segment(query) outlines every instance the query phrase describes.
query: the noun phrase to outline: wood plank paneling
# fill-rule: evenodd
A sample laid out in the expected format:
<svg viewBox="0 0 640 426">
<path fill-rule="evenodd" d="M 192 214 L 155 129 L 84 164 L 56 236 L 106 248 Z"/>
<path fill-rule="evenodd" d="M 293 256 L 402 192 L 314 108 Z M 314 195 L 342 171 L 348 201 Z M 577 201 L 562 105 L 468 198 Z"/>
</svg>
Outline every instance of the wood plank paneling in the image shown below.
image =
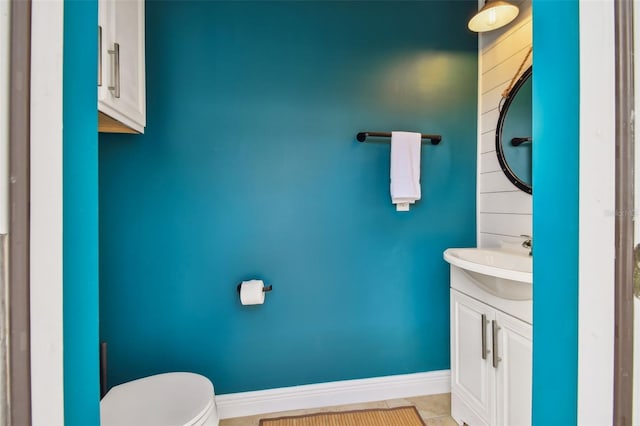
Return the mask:
<svg viewBox="0 0 640 426">
<path fill-rule="evenodd" d="M 495 140 L 495 132 L 489 132 L 481 134 L 480 138 L 479 153 L 485 153 L 491 151 L 495 151 L 496 147 Z"/>
<path fill-rule="evenodd" d="M 480 173 L 483 173 L 499 171 L 502 172 L 495 151 L 490 151 L 480 155 L 479 170 Z M 484 191 L 483 187 L 479 189 L 481 189 L 480 193 L 482 194 Z"/>
<path fill-rule="evenodd" d="M 497 170 L 492 172 L 480 173 L 478 177 L 479 186 L 481 187 L 483 191 L 481 194 L 497 192 L 520 191 L 509 181 L 501 170 Z"/>
<path fill-rule="evenodd" d="M 499 213 L 480 213 L 479 215 L 480 227 L 482 228 L 483 232 L 503 235 L 518 236 L 522 234 L 531 235 L 532 229 L 532 224 L 531 215 L 527 214 Z"/>
<path fill-rule="evenodd" d="M 511 81 L 524 60 L 525 64 L 521 70 L 525 70 L 531 63 L 531 55 L 528 55 L 530 47 L 530 45 L 525 45 L 521 49 L 508 59 L 500 63 L 482 75 L 482 88 L 483 94 L 495 88 Z"/>
<path fill-rule="evenodd" d="M 498 119 L 499 115 L 498 105 L 496 104 L 495 108 L 481 115 L 481 134 L 496 129 Z"/>
<path fill-rule="evenodd" d="M 496 109 L 500 104 L 502 98 L 502 94 L 504 90 L 508 87 L 510 81 L 505 80 L 504 83 L 489 91 L 485 93 L 480 95 L 481 109 L 481 113 L 483 114 Z"/>
<path fill-rule="evenodd" d="M 532 197 L 528 194 L 517 189 L 516 191 L 502 192 L 481 193 L 479 203 L 480 209 L 480 213 L 504 213 L 531 214 L 532 210 Z"/>
<path fill-rule="evenodd" d="M 506 38 L 497 43 L 486 47 L 482 52 L 483 57 L 482 70 L 483 74 L 517 53 L 524 46 L 531 46 L 532 34 L 532 22 L 531 17 L 521 24 L 515 31 Z"/>
<path fill-rule="evenodd" d="M 516 21 L 503 29 L 480 35 L 480 51 L 479 110 L 480 118 L 478 142 L 479 159 L 478 164 L 478 199 L 477 203 L 478 219 L 478 246 L 483 247 L 499 247 L 502 241 L 517 243 L 522 241 L 521 233 L 531 235 L 532 229 L 532 196 L 516 188 L 506 177 L 500 168 L 495 149 L 495 133 L 499 116 L 498 106 L 502 98 L 502 92 L 507 88 L 527 54 L 532 44 L 531 0 L 520 1 L 520 15 Z M 532 55 L 523 66 L 523 71 L 531 64 Z"/>
</svg>

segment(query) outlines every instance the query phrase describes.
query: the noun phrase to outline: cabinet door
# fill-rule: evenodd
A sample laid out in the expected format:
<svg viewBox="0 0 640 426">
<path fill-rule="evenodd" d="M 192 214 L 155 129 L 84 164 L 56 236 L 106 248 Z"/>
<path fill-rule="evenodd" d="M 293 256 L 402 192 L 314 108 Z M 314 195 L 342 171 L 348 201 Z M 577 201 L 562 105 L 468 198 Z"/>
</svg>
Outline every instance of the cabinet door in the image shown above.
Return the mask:
<svg viewBox="0 0 640 426">
<path fill-rule="evenodd" d="M 146 123 L 145 62 L 145 23 L 144 0 L 99 0 L 99 24 L 102 29 L 101 59 L 102 83 L 99 88 L 98 101 L 98 109 L 102 112 L 136 130 L 142 132 Z"/>
<path fill-rule="evenodd" d="M 497 384 L 496 388 L 497 396 L 497 425 L 514 426 L 527 426 L 531 424 L 532 369 L 532 326 L 509 315 L 496 312 L 496 322 L 499 328 L 498 332 L 498 353 L 501 359 L 497 368 Z"/>
<path fill-rule="evenodd" d="M 451 362 L 452 392 L 479 417 L 486 423 L 490 423 L 492 413 L 494 377 L 491 365 L 491 359 L 489 339 L 489 325 L 494 318 L 493 309 L 481 303 L 454 290 L 451 290 Z M 452 407 L 452 416 L 457 419 L 456 414 Z"/>
</svg>

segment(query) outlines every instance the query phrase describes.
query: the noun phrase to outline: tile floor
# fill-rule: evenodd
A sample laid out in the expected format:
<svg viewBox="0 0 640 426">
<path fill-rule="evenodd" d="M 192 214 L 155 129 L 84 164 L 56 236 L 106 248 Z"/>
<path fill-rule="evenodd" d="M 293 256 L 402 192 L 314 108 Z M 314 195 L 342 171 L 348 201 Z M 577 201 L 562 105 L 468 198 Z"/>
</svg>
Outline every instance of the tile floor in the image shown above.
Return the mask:
<svg viewBox="0 0 640 426">
<path fill-rule="evenodd" d="M 221 421 L 219 426 L 258 426 L 260 418 L 265 418 L 300 415 L 321 412 L 330 412 L 377 408 L 392 408 L 402 406 L 414 405 L 418 410 L 422 418 L 427 426 L 457 426 L 457 424 L 450 416 L 450 394 L 443 394 L 388 400 L 368 403 L 345 405 L 304 410 L 299 410 L 266 414 L 246 417 L 227 419 Z"/>
</svg>

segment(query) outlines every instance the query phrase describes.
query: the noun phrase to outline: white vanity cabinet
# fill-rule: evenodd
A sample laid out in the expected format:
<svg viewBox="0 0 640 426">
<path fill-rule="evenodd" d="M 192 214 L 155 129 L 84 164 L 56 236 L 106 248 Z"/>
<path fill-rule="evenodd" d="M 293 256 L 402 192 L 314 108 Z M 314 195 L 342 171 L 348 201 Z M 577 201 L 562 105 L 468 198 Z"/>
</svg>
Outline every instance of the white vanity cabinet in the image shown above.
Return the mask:
<svg viewBox="0 0 640 426">
<path fill-rule="evenodd" d="M 531 424 L 532 340 L 532 325 L 452 288 L 451 293 L 451 348 L 452 416 L 458 423 L 473 426 L 479 425 L 522 426 Z"/>
<path fill-rule="evenodd" d="M 144 0 L 99 0 L 98 27 L 99 56 L 98 89 L 99 131 L 114 132 L 143 133 L 146 123 L 145 54 L 145 7 Z"/>
</svg>

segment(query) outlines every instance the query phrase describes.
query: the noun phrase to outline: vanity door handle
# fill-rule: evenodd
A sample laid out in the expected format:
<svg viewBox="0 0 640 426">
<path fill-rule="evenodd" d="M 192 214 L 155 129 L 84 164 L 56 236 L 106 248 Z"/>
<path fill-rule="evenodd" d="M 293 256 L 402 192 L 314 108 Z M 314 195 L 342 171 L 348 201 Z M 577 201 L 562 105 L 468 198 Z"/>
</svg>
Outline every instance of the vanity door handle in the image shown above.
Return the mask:
<svg viewBox="0 0 640 426">
<path fill-rule="evenodd" d="M 113 85 L 109 86 L 108 89 L 113 92 L 115 98 L 120 98 L 120 56 L 119 43 L 114 43 L 114 49 L 107 52 L 113 56 L 113 68 L 114 76 L 113 81 L 114 81 Z"/>
<path fill-rule="evenodd" d="M 482 314 L 481 317 L 481 334 L 482 344 L 481 342 L 482 348 L 482 353 L 481 355 L 483 360 L 486 360 L 487 356 L 486 327 L 488 320 L 487 322 L 486 314 Z"/>
<path fill-rule="evenodd" d="M 498 355 L 498 338 L 497 334 L 500 329 L 495 320 L 492 320 L 492 352 L 493 350 L 492 357 L 492 366 L 497 369 L 498 365 L 501 359 Z"/>
</svg>

